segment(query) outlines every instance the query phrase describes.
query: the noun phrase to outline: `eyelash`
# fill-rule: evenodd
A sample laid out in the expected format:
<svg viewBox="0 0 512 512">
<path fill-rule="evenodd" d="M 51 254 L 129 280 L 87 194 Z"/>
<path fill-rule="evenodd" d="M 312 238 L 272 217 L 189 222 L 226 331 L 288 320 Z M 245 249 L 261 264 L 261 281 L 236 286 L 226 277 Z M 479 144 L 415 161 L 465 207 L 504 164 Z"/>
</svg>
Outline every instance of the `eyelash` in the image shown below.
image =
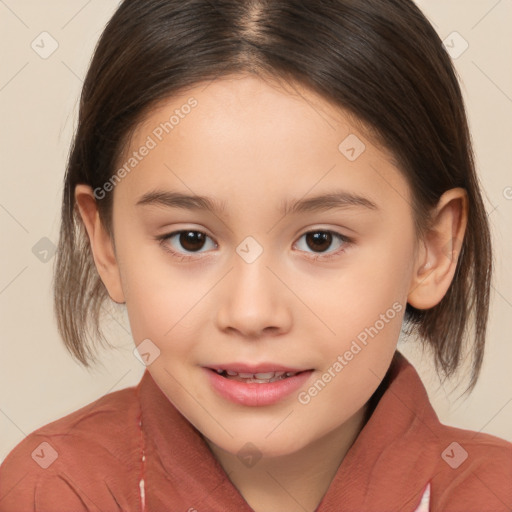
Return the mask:
<svg viewBox="0 0 512 512">
<path fill-rule="evenodd" d="M 306 235 L 313 233 L 330 233 L 344 244 L 338 249 L 330 253 L 309 253 L 310 254 L 317 254 L 314 256 L 308 256 L 309 259 L 315 261 L 321 260 L 322 261 L 327 261 L 339 255 L 345 251 L 349 245 L 353 244 L 353 239 L 331 230 L 318 229 L 316 230 L 311 230 L 304 233 L 299 237 L 299 240 Z M 168 252 L 174 257 L 181 261 L 189 261 L 198 259 L 197 256 L 186 255 L 173 249 L 167 244 L 165 242 L 174 236 L 186 232 L 200 233 L 211 239 L 207 234 L 199 230 L 190 230 L 180 230 L 172 232 L 168 234 L 161 235 L 156 237 L 163 249 Z M 200 254 L 200 252 L 192 253 L 193 254 Z"/>
</svg>

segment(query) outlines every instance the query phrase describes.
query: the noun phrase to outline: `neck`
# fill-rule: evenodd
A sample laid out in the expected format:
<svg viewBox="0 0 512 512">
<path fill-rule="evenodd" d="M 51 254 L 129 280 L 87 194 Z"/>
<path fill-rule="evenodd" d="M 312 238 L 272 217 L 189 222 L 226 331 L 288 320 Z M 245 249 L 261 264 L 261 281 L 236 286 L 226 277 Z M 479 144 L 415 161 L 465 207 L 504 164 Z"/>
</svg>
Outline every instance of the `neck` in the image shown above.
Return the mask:
<svg viewBox="0 0 512 512">
<path fill-rule="evenodd" d="M 297 451 L 289 454 L 276 457 L 263 457 L 252 467 L 246 467 L 241 463 L 236 454 L 229 453 L 205 438 L 206 442 L 236 488 L 255 512 L 268 512 L 268 510 L 284 510 L 288 512 L 303 511 L 314 511 L 324 496 L 342 461 L 368 419 L 371 405 L 367 403 L 341 426 Z"/>
</svg>

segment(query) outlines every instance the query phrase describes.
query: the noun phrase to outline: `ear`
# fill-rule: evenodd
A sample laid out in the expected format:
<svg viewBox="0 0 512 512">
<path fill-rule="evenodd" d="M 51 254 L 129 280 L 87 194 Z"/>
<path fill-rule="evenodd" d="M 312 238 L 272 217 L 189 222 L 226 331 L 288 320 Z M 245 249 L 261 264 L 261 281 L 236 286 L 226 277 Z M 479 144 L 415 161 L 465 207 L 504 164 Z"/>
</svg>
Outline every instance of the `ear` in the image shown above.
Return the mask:
<svg viewBox="0 0 512 512">
<path fill-rule="evenodd" d="M 98 272 L 112 300 L 117 303 L 125 303 L 124 294 L 122 288 L 120 274 L 114 247 L 113 241 L 101 222 L 95 197 L 91 187 L 83 184 L 78 184 L 75 188 L 75 200 L 88 235 L 95 264 Z"/>
<path fill-rule="evenodd" d="M 467 223 L 468 211 L 468 201 L 466 189 L 460 188 L 453 188 L 444 193 L 432 213 L 432 223 L 429 230 L 419 244 L 413 276 L 407 300 L 410 305 L 418 309 L 430 309 L 439 303 L 445 295 L 453 279 L 455 273 Z"/>
</svg>

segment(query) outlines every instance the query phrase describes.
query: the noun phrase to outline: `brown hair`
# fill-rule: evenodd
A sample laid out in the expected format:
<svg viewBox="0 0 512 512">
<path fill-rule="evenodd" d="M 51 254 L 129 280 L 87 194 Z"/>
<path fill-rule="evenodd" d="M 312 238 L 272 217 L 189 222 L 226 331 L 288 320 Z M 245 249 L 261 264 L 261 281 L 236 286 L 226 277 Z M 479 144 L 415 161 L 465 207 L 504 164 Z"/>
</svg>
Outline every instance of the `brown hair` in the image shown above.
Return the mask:
<svg viewBox="0 0 512 512">
<path fill-rule="evenodd" d="M 472 358 L 471 382 L 466 391 L 474 389 L 483 359 L 492 269 L 491 236 L 475 170 L 463 99 L 453 65 L 433 27 L 411 0 L 124 0 L 108 23 L 98 43 L 85 80 L 80 101 L 79 120 L 67 166 L 63 193 L 62 220 L 54 277 L 54 304 L 59 331 L 70 353 L 86 366 L 96 359 L 91 344 L 107 341 L 100 327 L 100 310 L 108 295 L 94 265 L 89 242 L 75 204 L 74 189 L 79 182 L 100 188 L 114 173 L 120 157 L 138 123 L 156 104 L 197 83 L 236 73 L 252 73 L 302 84 L 340 107 L 367 126 L 392 153 L 412 190 L 415 226 L 420 237 L 428 225 L 428 213 L 446 190 L 461 186 L 467 191 L 469 202 L 468 222 L 453 281 L 440 303 L 428 310 L 419 310 L 407 305 L 404 317 L 410 333 L 417 333 L 424 348 L 429 346 L 434 353 L 436 370 L 449 377 L 462 365 L 466 338 L 474 323 L 474 332 L 469 345 Z M 112 193 L 97 202 L 102 222 L 111 235 Z"/>
</svg>

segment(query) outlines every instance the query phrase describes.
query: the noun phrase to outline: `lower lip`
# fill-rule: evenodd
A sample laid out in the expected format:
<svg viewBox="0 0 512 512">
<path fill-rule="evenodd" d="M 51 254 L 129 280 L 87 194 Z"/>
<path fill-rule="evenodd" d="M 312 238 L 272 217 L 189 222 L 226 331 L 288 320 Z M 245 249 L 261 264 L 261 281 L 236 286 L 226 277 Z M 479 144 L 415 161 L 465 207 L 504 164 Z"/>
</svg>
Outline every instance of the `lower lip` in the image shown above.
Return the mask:
<svg viewBox="0 0 512 512">
<path fill-rule="evenodd" d="M 208 368 L 203 368 L 206 372 L 213 388 L 223 397 L 235 403 L 247 406 L 261 406 L 270 405 L 275 403 L 296 391 L 308 380 L 313 370 L 304 371 L 297 375 L 273 382 L 258 384 L 260 383 L 246 383 L 226 378 L 222 376 L 215 371 Z"/>
</svg>

